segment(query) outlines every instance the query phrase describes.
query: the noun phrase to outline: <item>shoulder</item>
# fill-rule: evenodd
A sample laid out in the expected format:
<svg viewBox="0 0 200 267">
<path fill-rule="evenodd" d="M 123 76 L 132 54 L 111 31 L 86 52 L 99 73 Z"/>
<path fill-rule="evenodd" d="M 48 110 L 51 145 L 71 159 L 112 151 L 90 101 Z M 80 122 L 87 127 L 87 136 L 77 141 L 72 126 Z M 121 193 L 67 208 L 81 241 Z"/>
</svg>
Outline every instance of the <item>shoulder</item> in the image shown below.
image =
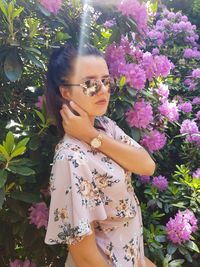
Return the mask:
<svg viewBox="0 0 200 267">
<path fill-rule="evenodd" d="M 87 149 L 87 144 L 86 144 L 75 138 L 65 135 L 56 146 L 55 148 L 54 157 L 54 162 L 60 160 L 65 160 L 69 161 L 69 158 L 70 160 L 73 154 L 73 157 L 81 157 L 85 158 L 86 157 Z"/>
<path fill-rule="evenodd" d="M 99 116 L 101 117 L 97 117 L 97 119 L 100 123 L 101 125 L 104 129 L 107 134 L 113 136 L 111 137 L 115 137 L 115 132 L 116 122 L 114 121 L 110 118 L 106 116 Z"/>
</svg>

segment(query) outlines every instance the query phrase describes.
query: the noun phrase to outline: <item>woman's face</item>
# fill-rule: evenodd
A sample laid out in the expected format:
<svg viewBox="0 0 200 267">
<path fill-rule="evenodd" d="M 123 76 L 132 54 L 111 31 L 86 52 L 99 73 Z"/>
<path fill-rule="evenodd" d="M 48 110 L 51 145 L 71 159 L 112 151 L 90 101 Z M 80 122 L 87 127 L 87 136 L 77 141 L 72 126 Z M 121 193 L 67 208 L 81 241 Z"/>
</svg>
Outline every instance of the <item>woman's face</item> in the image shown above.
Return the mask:
<svg viewBox="0 0 200 267">
<path fill-rule="evenodd" d="M 106 113 L 109 101 L 110 95 L 107 88 L 101 83 L 101 88 L 99 92 L 92 96 L 85 95 L 81 86 L 71 86 L 67 87 L 60 86 L 60 90 L 62 97 L 69 101 L 71 100 L 77 104 L 85 111 L 88 113 L 89 117 L 101 116 Z M 108 68 L 106 62 L 102 57 L 91 55 L 87 56 L 79 56 L 74 60 L 73 65 L 73 73 L 68 77 L 67 82 L 69 84 L 81 84 L 90 79 L 95 79 L 100 80 L 109 76 Z M 102 102 L 97 102 L 102 100 L 105 102 Z"/>
</svg>

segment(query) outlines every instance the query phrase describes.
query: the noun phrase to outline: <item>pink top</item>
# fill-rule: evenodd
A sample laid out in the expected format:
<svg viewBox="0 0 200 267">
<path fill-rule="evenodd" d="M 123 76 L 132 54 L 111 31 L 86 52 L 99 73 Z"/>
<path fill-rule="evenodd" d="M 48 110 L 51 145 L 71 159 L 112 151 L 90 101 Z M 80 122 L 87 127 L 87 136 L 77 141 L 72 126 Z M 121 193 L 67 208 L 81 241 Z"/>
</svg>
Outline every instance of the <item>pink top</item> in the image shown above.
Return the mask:
<svg viewBox="0 0 200 267">
<path fill-rule="evenodd" d="M 48 226 L 45 241 L 46 244 L 74 244 L 92 233 L 90 223 L 94 222 L 96 241 L 99 250 L 110 266 L 121 267 L 129 267 L 138 266 L 139 261 L 141 266 L 145 266 L 144 260 L 143 231 L 140 206 L 131 183 L 131 173 L 121 167 L 121 166 L 101 152 L 94 152 L 89 145 L 72 137 L 65 135 L 56 147 L 50 180 L 51 196 L 50 210 Z M 138 143 L 128 136 L 119 128 L 115 122 L 105 116 L 96 118 L 104 128 L 107 135 L 117 140 L 139 148 L 141 147 Z"/>
</svg>

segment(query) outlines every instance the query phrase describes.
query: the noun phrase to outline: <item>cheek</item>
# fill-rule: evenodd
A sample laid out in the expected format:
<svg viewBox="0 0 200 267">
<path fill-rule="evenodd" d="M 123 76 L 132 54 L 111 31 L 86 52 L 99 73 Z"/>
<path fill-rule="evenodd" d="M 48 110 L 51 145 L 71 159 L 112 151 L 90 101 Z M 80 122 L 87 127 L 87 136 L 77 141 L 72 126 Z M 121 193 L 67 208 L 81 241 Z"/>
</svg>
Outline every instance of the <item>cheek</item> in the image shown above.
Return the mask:
<svg viewBox="0 0 200 267">
<path fill-rule="evenodd" d="M 94 103 L 93 105 L 92 100 L 91 98 L 87 96 L 81 91 L 76 90 L 76 92 L 75 90 L 71 96 L 71 99 L 76 103 L 88 113 L 90 114 L 92 110 L 93 108 L 94 110 Z"/>
</svg>

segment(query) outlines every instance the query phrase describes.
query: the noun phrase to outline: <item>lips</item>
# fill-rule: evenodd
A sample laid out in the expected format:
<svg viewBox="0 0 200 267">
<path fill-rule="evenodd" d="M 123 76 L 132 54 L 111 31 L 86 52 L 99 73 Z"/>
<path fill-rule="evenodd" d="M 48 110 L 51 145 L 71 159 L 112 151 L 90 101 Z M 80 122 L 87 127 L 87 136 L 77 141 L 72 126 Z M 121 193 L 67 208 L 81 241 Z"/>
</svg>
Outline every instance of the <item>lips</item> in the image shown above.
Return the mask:
<svg viewBox="0 0 200 267">
<path fill-rule="evenodd" d="M 106 104 L 107 102 L 107 100 L 106 99 L 102 99 L 98 101 L 94 104 Z"/>
</svg>

